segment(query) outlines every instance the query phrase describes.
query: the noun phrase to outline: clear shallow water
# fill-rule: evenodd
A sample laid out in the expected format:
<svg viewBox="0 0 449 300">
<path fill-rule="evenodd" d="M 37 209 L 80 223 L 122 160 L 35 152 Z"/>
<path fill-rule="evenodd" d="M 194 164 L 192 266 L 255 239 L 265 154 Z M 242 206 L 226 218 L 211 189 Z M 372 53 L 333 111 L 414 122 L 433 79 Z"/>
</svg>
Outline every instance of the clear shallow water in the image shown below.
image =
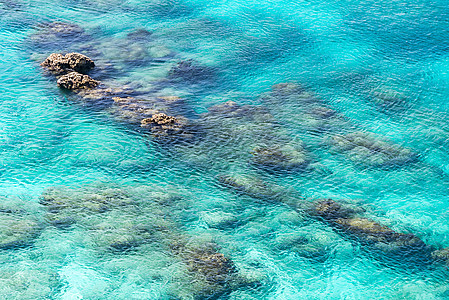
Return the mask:
<svg viewBox="0 0 449 300">
<path fill-rule="evenodd" d="M 166 245 L 180 238 L 193 245 L 203 245 L 213 241 L 241 272 L 260 279 L 259 284 L 239 288 L 211 298 L 232 299 L 447 299 L 449 295 L 446 268 L 384 261 L 355 241 L 281 203 L 260 200 L 234 193 L 218 184 L 219 174 L 254 174 L 267 182 L 276 183 L 305 197 L 344 199 L 366 209 L 367 216 L 400 232 L 413 233 L 430 245 L 440 248 L 449 247 L 448 232 L 449 121 L 448 90 L 449 10 L 443 1 L 314 1 L 303 2 L 267 1 L 262 2 L 234 1 L 211 2 L 193 1 L 31 1 L 0 1 L 0 66 L 3 71 L 0 77 L 1 104 L 0 109 L 0 190 L 6 206 L 24 209 L 16 215 L 37 221 L 42 227 L 25 247 L 1 250 L 0 295 L 6 299 L 130 299 L 191 299 L 195 294 L 183 258 L 173 254 Z M 83 52 L 96 61 L 99 70 L 93 76 L 111 85 L 131 84 L 148 93 L 184 97 L 183 114 L 206 125 L 208 134 L 192 144 L 162 146 L 141 130 L 113 118 L 109 110 L 78 101 L 57 88 L 54 78 L 44 76 L 38 64 L 51 52 Z M 318 167 L 313 171 L 272 172 L 249 165 L 250 152 L 259 141 L 270 134 L 265 123 L 253 125 L 250 120 L 202 119 L 198 114 L 229 100 L 266 107 L 275 119 L 274 137 L 280 141 L 302 142 Z M 392 168 L 367 167 L 354 162 L 328 145 L 327 137 L 353 131 L 372 132 L 413 150 L 419 157 L 418 162 Z M 50 225 L 41 196 L 53 187 L 73 188 L 68 197 L 90 203 L 91 199 L 117 198 L 116 189 L 121 190 L 133 204 L 102 213 L 92 208 L 74 208 L 75 224 L 66 229 Z M 333 108 L 346 121 L 332 125 L 329 131 L 316 133 L 307 118 L 308 106 L 293 98 L 282 102 L 268 101 L 261 95 L 270 91 L 271 86 L 283 82 L 297 82 L 321 99 L 319 104 Z M 170 234 L 158 234 L 129 251 L 111 251 L 106 247 L 111 232 L 126 235 L 137 224 L 152 224 L 161 219 L 169 219 Z M 35 39 L 39 23 L 57 20 L 76 24 L 85 30 L 86 35 L 81 43 L 54 43 Z M 167 83 L 163 81 L 171 67 L 182 59 L 192 59 L 215 69 L 215 77 L 206 84 L 186 81 Z M 384 91 L 400 94 L 399 107 L 385 107 L 375 96 Z M 134 41 L 126 36 L 141 27 L 151 31 L 151 38 Z M 101 70 L 107 63 L 113 68 Z M 164 202 L 165 197 L 177 199 Z"/>
</svg>

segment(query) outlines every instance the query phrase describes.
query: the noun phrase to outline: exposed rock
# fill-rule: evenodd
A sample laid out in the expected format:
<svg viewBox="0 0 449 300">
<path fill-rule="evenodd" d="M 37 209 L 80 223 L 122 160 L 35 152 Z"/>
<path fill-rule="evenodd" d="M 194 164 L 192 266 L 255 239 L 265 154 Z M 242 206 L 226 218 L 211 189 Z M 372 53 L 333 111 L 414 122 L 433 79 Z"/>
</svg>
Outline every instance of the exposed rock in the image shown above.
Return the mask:
<svg viewBox="0 0 449 300">
<path fill-rule="evenodd" d="M 48 56 L 42 64 L 41 62 L 41 66 L 45 68 L 52 73 L 56 75 L 68 73 L 74 71 L 84 74 L 93 69 L 95 65 L 93 61 L 88 57 L 84 55 L 77 53 L 69 53 L 64 56 L 56 53 L 52 53 L 49 57 Z"/>
<path fill-rule="evenodd" d="M 161 126 L 170 124 L 174 124 L 178 122 L 177 118 L 173 117 L 174 116 L 169 116 L 163 113 L 158 113 L 149 118 L 142 120 L 142 126 L 153 125 L 159 125 Z"/>
<path fill-rule="evenodd" d="M 82 54 L 78 53 L 69 53 L 65 55 L 65 57 L 70 68 L 77 72 L 85 74 L 86 73 L 95 67 L 95 64 L 93 60 L 86 56 Z"/>
<path fill-rule="evenodd" d="M 93 79 L 87 75 L 84 75 L 76 72 L 72 72 L 67 74 L 60 77 L 57 82 L 58 86 L 72 91 L 80 89 L 91 89 L 96 87 L 99 85 L 99 81 L 97 81 Z"/>
<path fill-rule="evenodd" d="M 336 135 L 331 140 L 331 144 L 336 150 L 345 154 L 353 162 L 368 166 L 377 167 L 385 167 L 401 165 L 416 161 L 417 155 L 410 150 L 382 139 L 373 134 L 362 132 L 354 132 L 344 135 Z"/>
<path fill-rule="evenodd" d="M 46 58 L 44 62 L 41 63 L 41 66 L 45 68 L 54 74 L 59 74 L 66 73 L 69 68 L 70 70 L 67 60 L 63 55 L 55 53 L 51 53 L 49 57 Z"/>
</svg>

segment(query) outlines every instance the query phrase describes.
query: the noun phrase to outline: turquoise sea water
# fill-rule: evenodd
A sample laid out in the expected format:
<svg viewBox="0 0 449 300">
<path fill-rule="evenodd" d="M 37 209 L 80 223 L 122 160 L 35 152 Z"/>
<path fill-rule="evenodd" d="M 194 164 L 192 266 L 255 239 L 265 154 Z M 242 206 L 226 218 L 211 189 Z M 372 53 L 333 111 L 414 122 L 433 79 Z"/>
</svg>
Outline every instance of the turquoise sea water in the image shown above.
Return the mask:
<svg viewBox="0 0 449 300">
<path fill-rule="evenodd" d="M 32 226 L 32 234 L 18 245 L 4 246 L 0 251 L 0 299 L 449 299 L 449 274 L 444 264 L 427 264 L 418 260 L 386 259 L 357 240 L 279 201 L 238 193 L 219 184 L 220 175 L 250 175 L 281 187 L 280 198 L 292 193 L 299 203 L 327 197 L 347 202 L 365 210 L 364 216 L 400 232 L 413 234 L 435 249 L 449 248 L 449 8 L 446 1 L 429 0 L 262 1 L 141 0 L 121 1 L 18 1 L 0 0 L 0 196 L 0 233 L 3 240 Z M 80 52 L 94 59 L 97 67 L 90 75 L 109 86 L 130 86 L 144 97 L 180 96 L 183 103 L 171 110 L 183 115 L 202 128 L 193 140 L 164 144 L 140 127 L 117 118 L 110 107 L 83 100 L 57 87 L 55 78 L 44 73 L 39 64 L 52 53 Z M 211 244 L 233 262 L 237 271 L 251 283 L 217 292 L 198 293 L 203 282 L 188 267 L 190 252 L 178 254 L 172 246 L 180 240 L 193 249 Z M 362 131 L 411 150 L 416 160 L 391 166 L 369 165 L 370 158 L 336 150 L 329 142 L 333 136 Z M 284 143 L 305 149 L 313 167 L 282 170 L 260 167 L 251 162 L 251 153 L 262 142 Z M 204 81 L 186 78 L 177 81 L 167 80 L 171 67 L 190 58 L 211 72 Z M 249 112 L 250 118 L 236 119 L 206 113 L 210 108 L 228 101 L 260 107 L 265 113 Z M 294 96 L 277 99 L 271 91 L 273 85 L 292 81 L 314 95 L 315 103 L 306 104 Z M 57 226 L 44 199 L 54 191 L 73 224 Z M 76 24 L 83 34 L 59 38 L 45 34 L 45 25 L 55 21 Z M 310 116 L 317 106 L 331 108 L 337 117 L 320 121 Z M 132 245 L 125 250 L 113 243 Z M 96 208 L 99 200 L 107 208 Z"/>
</svg>

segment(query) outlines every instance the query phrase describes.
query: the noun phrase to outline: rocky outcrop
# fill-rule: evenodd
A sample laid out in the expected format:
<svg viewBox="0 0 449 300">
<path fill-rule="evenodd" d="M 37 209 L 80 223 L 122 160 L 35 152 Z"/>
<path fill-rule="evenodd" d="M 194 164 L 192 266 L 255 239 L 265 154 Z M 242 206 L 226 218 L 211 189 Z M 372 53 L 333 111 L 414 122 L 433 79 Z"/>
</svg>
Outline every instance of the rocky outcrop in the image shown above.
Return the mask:
<svg viewBox="0 0 449 300">
<path fill-rule="evenodd" d="M 46 69 L 53 74 L 56 75 L 66 74 L 74 71 L 80 73 L 85 74 L 91 70 L 95 67 L 95 63 L 88 57 L 82 54 L 76 53 L 69 53 L 64 56 L 61 54 L 53 53 L 48 57 L 46 58 L 44 62 L 41 63 L 41 66 Z"/>
<path fill-rule="evenodd" d="M 67 74 L 62 76 L 57 80 L 57 84 L 59 87 L 67 89 L 73 91 L 81 89 L 91 89 L 96 87 L 99 85 L 99 81 L 94 80 L 90 76 L 81 74 L 77 72 L 71 72 Z"/>
</svg>

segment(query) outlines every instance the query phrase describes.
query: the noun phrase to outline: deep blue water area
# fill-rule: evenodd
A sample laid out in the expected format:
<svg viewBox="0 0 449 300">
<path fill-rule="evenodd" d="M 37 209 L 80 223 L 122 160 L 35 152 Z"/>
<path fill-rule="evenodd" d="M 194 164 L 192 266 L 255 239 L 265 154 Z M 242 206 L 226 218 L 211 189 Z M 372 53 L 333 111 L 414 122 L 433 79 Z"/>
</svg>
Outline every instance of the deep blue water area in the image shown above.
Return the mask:
<svg viewBox="0 0 449 300">
<path fill-rule="evenodd" d="M 187 0 L 54 0 L 0 0 L 0 299 L 444 299 L 449 299 L 449 66 L 449 7 L 444 0 L 217 1 Z M 102 83 L 97 89 L 103 96 L 58 88 L 56 77 L 39 66 L 51 53 L 81 53 L 93 59 L 96 66 L 88 75 Z M 154 125 L 146 126 L 143 119 L 161 112 L 183 121 L 182 133 Z M 322 215 L 315 209 L 335 202 L 347 209 Z"/>
</svg>

